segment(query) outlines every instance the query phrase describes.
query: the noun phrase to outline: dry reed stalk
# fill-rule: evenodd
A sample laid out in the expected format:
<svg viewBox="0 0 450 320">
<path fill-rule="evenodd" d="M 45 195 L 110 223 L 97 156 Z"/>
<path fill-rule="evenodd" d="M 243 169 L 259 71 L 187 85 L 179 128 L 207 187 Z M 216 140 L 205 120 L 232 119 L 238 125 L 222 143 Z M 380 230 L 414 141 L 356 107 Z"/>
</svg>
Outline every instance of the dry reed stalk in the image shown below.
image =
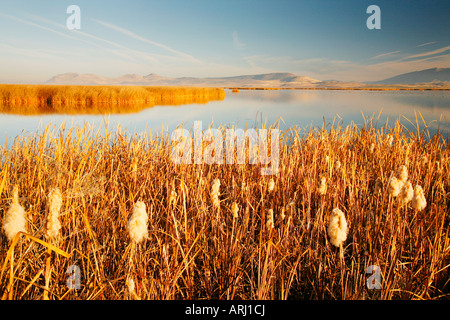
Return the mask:
<svg viewBox="0 0 450 320">
<path fill-rule="evenodd" d="M 268 196 L 268 188 L 255 165 L 207 165 L 177 166 L 170 161 L 170 137 L 152 132 L 132 139 L 125 131 L 108 129 L 103 133 L 84 127 L 55 134 L 50 130 L 30 137 L 18 136 L 11 148 L 0 149 L 0 190 L 4 192 L 6 185 L 20 185 L 27 200 L 27 227 L 35 237 L 19 232 L 6 250 L 0 251 L 0 260 L 4 261 L 0 278 L 0 290 L 5 298 L 42 299 L 43 287 L 37 278 L 45 273 L 47 262 L 45 252 L 49 247 L 61 257 L 51 259 L 51 281 L 47 297 L 59 299 L 122 299 L 126 297 L 137 299 L 127 288 L 126 278 L 134 279 L 136 297 L 143 299 L 247 299 L 257 297 L 271 299 L 378 299 L 430 299 L 447 297 L 450 251 L 450 239 L 447 227 L 450 198 L 450 149 L 441 137 L 425 139 L 404 131 L 401 126 L 379 128 L 333 125 L 333 130 L 291 131 L 297 139 L 297 148 L 293 148 L 288 131 L 280 141 L 280 172 L 272 179 L 278 182 Z M 69 254 L 55 246 L 36 237 L 45 236 L 46 216 L 42 214 L 47 198 L 41 192 L 56 186 L 66 189 L 64 201 L 66 214 L 58 217 L 66 232 L 59 243 Z M 149 199 L 149 232 L 153 232 L 144 245 L 130 241 L 127 225 L 130 218 L 125 209 L 136 199 Z M 328 246 L 328 211 L 343 206 L 349 213 L 345 218 L 352 231 L 350 240 L 339 245 L 339 264 L 336 251 Z M 388 192 L 389 175 L 395 176 L 400 167 L 406 163 L 411 170 L 407 181 L 420 184 L 408 206 L 401 208 Z M 383 290 L 380 295 L 365 288 L 365 269 L 371 264 L 380 266 Z M 68 290 L 65 285 L 66 269 L 69 264 L 77 264 L 82 271 L 81 290 Z M 211 195 L 215 178 L 224 184 L 218 188 L 220 202 L 230 211 L 218 219 Z M 269 207 L 278 212 L 276 232 L 265 232 Z M 326 177 L 329 189 L 324 197 L 316 191 L 322 177 Z M 134 182 L 132 170 L 133 157 L 139 157 L 138 184 Z M 0 204 L 0 217 L 4 223 L 9 204 L 7 200 Z M 369 157 L 367 152 L 374 141 L 381 141 Z M 390 149 L 385 144 L 390 135 L 395 142 Z M 338 172 L 334 171 L 336 158 L 342 162 Z M 323 166 L 326 153 L 330 156 L 328 166 Z M 2 233 L 2 246 L 9 241 Z M 240 209 L 236 218 L 233 203 Z M 428 162 L 418 160 L 427 155 Z M 377 193 L 384 186 L 387 192 Z"/>
</svg>

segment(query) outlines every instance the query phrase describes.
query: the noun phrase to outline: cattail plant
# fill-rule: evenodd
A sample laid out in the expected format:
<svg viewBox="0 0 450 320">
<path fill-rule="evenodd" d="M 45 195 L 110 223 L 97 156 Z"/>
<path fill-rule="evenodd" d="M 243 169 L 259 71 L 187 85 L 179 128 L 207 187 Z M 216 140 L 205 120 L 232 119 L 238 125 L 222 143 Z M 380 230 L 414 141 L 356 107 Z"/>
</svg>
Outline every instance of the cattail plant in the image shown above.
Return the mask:
<svg viewBox="0 0 450 320">
<path fill-rule="evenodd" d="M 423 210 L 426 206 L 427 204 L 422 187 L 420 185 L 416 185 L 414 189 L 414 192 L 412 200 L 412 206 L 415 210 L 419 211 Z"/>
<path fill-rule="evenodd" d="M 395 197 L 397 197 L 399 194 L 402 187 L 402 182 L 398 179 L 396 177 L 392 177 L 389 182 L 388 187 L 388 191 L 390 196 Z"/>
<path fill-rule="evenodd" d="M 9 241 L 12 241 L 18 232 L 27 232 L 26 227 L 26 214 L 25 210 L 19 203 L 18 190 L 18 186 L 14 186 L 13 193 L 13 197 L 12 202 L 8 210 L 5 215 L 3 226 L 3 231 L 4 229 L 5 234 Z"/>
<path fill-rule="evenodd" d="M 281 221 L 283 221 L 284 220 L 286 216 L 285 212 L 286 210 L 284 206 L 281 208 L 281 211 L 279 215 L 280 222 Z"/>
<path fill-rule="evenodd" d="M 172 189 L 169 196 L 169 204 L 170 206 L 173 202 L 174 204 L 176 203 L 177 195 L 176 191 L 172 188 Z"/>
<path fill-rule="evenodd" d="M 220 206 L 219 196 L 220 194 L 220 180 L 217 178 L 216 178 L 213 183 L 210 194 L 214 207 L 218 208 L 219 210 Z"/>
<path fill-rule="evenodd" d="M 336 159 L 334 167 L 335 170 L 339 170 L 341 167 L 341 163 L 338 159 L 337 161 Z"/>
<path fill-rule="evenodd" d="M 237 219 L 238 217 L 239 207 L 237 203 L 235 202 L 233 202 L 231 209 L 233 215 L 233 219 Z"/>
<path fill-rule="evenodd" d="M 138 300 L 140 300 L 140 299 L 135 290 L 135 283 L 132 277 L 127 277 L 126 281 L 125 285 L 126 284 L 128 292 L 128 294 Z"/>
<path fill-rule="evenodd" d="M 59 232 L 61 228 L 61 224 L 59 220 L 59 216 L 62 203 L 61 191 L 57 188 L 51 190 L 48 196 L 48 206 L 47 227 L 46 234 L 47 238 L 52 239 L 57 239 L 59 235 Z"/>
<path fill-rule="evenodd" d="M 59 237 L 59 233 L 61 226 L 59 219 L 60 210 L 62 205 L 62 199 L 60 190 L 57 188 L 51 190 L 48 196 L 48 208 L 47 225 L 46 236 L 50 241 L 55 242 Z M 45 283 L 43 299 L 48 300 L 50 295 L 48 295 L 51 276 L 51 250 L 49 247 L 47 250 L 47 255 L 45 273 Z"/>
<path fill-rule="evenodd" d="M 326 194 L 327 190 L 326 178 L 322 176 L 320 184 L 318 188 L 318 194 L 322 196 Z"/>
<path fill-rule="evenodd" d="M 370 153 L 373 153 L 375 149 L 375 143 L 372 142 L 370 145 L 369 150 Z"/>
<path fill-rule="evenodd" d="M 131 216 L 127 224 L 127 228 L 129 235 L 133 242 L 137 244 L 143 241 L 148 235 L 147 222 L 148 224 L 148 216 L 146 211 L 146 207 L 145 203 L 141 201 L 137 201 L 135 205 Z"/>
<path fill-rule="evenodd" d="M 410 181 L 407 181 L 403 186 L 399 193 L 398 198 L 401 205 L 405 205 L 410 202 L 413 198 L 413 188 Z"/>
<path fill-rule="evenodd" d="M 126 285 L 129 293 L 130 295 L 134 292 L 135 288 L 135 284 L 134 280 L 130 277 L 127 277 L 126 281 Z"/>
<path fill-rule="evenodd" d="M 330 139 L 323 145 L 315 129 L 299 137 L 297 148 L 292 147 L 292 134 L 280 135 L 279 175 L 272 175 L 274 187 L 270 193 L 271 176 L 262 177 L 256 165 L 176 165 L 170 158 L 173 142 L 169 136 L 151 133 L 130 137 L 122 132 L 106 134 L 81 128 L 79 133 L 63 131 L 55 137 L 33 136 L 30 140 L 18 136 L 11 149 L 0 149 L 0 193 L 9 197 L 0 204 L 0 223 L 8 226 L 16 207 L 21 203 L 27 210 L 21 209 L 23 223 L 29 233 L 17 235 L 17 229 L 6 239 L 6 227 L 0 230 L 0 298 L 11 299 L 84 299 L 247 299 L 253 297 L 264 299 L 367 299 L 365 265 L 379 265 L 383 276 L 383 288 L 380 292 L 382 299 L 432 299 L 442 297 L 448 290 L 448 266 L 450 235 L 448 231 L 450 150 L 443 139 L 411 139 L 399 129 L 392 132 L 364 130 L 351 126 L 347 129 L 330 130 Z M 80 267 L 76 277 L 83 288 L 69 291 L 66 273 L 70 265 Z M 9 183 L 20 185 L 19 190 L 27 190 L 27 202 L 21 198 L 5 188 Z M 395 138 L 395 153 L 385 145 L 389 134 Z M 133 158 L 138 155 L 137 180 L 134 180 Z M 420 163 L 422 153 L 429 159 L 425 166 Z M 375 142 L 375 151 L 370 155 L 369 146 Z M 337 159 L 342 160 L 340 169 L 335 171 Z M 325 166 L 325 154 L 329 154 L 329 163 Z M 400 201 L 406 201 L 408 208 L 400 206 Z M 129 211 L 119 212 L 125 204 Z M 408 153 L 405 141 L 411 145 Z"/>
<path fill-rule="evenodd" d="M 404 183 L 405 184 L 408 178 L 408 174 L 407 167 L 405 165 L 401 165 L 398 170 L 396 176 L 396 178 L 402 183 L 402 187 Z"/>
<path fill-rule="evenodd" d="M 273 191 L 275 186 L 275 182 L 274 182 L 273 178 L 271 178 L 268 183 L 268 190 L 269 192 Z"/>
<path fill-rule="evenodd" d="M 329 220 L 328 229 L 327 229 L 331 244 L 337 247 L 340 247 L 346 239 L 348 230 L 347 223 L 344 213 L 338 208 L 334 208 L 332 212 Z"/>
</svg>

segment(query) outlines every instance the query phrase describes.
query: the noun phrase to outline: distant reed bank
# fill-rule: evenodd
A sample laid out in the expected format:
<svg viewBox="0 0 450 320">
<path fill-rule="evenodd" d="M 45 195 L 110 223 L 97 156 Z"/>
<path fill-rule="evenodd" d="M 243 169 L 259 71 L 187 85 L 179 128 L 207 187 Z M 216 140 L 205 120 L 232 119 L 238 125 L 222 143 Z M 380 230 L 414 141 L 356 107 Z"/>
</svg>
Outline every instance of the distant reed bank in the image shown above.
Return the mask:
<svg viewBox="0 0 450 320">
<path fill-rule="evenodd" d="M 221 88 L 193 87 L 181 87 L 127 86 L 78 86 L 56 85 L 0 85 L 0 112 L 12 114 L 22 114 L 26 115 L 55 113 L 78 114 L 126 113 L 135 112 L 156 105 L 175 105 L 195 103 L 205 103 L 216 100 L 223 100 L 226 92 Z"/>
</svg>

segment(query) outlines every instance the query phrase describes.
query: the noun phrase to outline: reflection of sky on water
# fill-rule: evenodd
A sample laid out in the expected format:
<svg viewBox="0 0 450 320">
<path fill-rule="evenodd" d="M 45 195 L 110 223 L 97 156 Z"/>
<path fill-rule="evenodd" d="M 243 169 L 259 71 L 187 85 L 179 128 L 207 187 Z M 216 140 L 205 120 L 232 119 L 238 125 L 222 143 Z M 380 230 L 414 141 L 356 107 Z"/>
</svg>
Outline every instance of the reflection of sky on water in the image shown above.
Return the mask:
<svg viewBox="0 0 450 320">
<path fill-rule="evenodd" d="M 38 132 L 48 123 L 57 128 L 65 121 L 66 129 L 74 125 L 82 126 L 86 122 L 97 128 L 105 121 L 109 121 L 110 131 L 119 124 L 130 133 L 138 133 L 143 131 L 147 128 L 160 132 L 162 128 L 172 130 L 183 123 L 186 128 L 191 129 L 194 121 L 202 120 L 204 129 L 214 121 L 213 128 L 222 125 L 233 125 L 239 128 L 256 125 L 260 127 L 261 122 L 271 124 L 281 117 L 285 123 L 280 123 L 280 129 L 285 130 L 292 126 L 296 126 L 302 129 L 309 128 L 311 122 L 315 126 L 322 126 L 324 116 L 327 124 L 331 123 L 336 116 L 345 126 L 352 121 L 357 124 L 362 124 L 364 120 L 362 112 L 367 119 L 372 117 L 377 118 L 381 110 L 381 115 L 378 121 L 379 127 L 385 124 L 388 118 L 390 125 L 402 115 L 408 118 L 411 122 L 415 123 L 415 112 L 420 112 L 427 123 L 430 123 L 430 132 L 434 133 L 441 119 L 441 127 L 448 128 L 447 121 L 450 121 L 450 91 L 444 91 L 317 91 L 286 90 L 268 91 L 251 91 L 241 90 L 238 94 L 227 91 L 226 100 L 199 104 L 153 107 L 134 114 L 102 116 L 80 115 L 81 116 L 63 115 L 30 116 L 0 115 L 0 144 L 4 145 L 7 136 L 9 146 L 17 134 Z M 414 128 L 403 118 L 402 123 L 410 129 Z M 422 122 L 419 117 L 419 124 L 423 127 Z"/>
</svg>

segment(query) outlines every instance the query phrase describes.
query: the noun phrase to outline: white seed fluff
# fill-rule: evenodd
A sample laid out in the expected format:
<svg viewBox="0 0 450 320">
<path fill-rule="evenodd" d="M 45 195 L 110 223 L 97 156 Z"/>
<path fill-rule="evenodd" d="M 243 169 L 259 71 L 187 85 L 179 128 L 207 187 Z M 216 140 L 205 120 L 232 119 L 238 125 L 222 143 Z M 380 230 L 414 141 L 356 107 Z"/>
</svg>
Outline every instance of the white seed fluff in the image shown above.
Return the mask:
<svg viewBox="0 0 450 320">
<path fill-rule="evenodd" d="M 137 244 L 144 240 L 148 235 L 147 225 L 148 221 L 148 216 L 146 211 L 146 207 L 145 203 L 141 201 L 137 201 L 133 209 L 133 212 L 127 224 L 127 229 L 129 233 L 131 239 Z"/>
<path fill-rule="evenodd" d="M 275 186 L 275 183 L 272 177 L 269 181 L 268 186 L 268 190 L 269 192 L 273 191 Z"/>
<path fill-rule="evenodd" d="M 392 177 L 389 182 L 388 187 L 389 194 L 393 197 L 397 197 L 402 187 L 402 182 L 398 179 L 396 177 Z"/>
<path fill-rule="evenodd" d="M 346 240 L 348 231 L 347 226 L 347 222 L 344 213 L 340 209 L 336 208 L 333 210 L 329 220 L 328 229 L 328 234 L 331 242 L 334 246 L 338 247 Z"/>
<path fill-rule="evenodd" d="M 220 192 L 219 190 L 220 188 L 220 180 L 217 178 L 216 178 L 213 183 L 211 190 L 211 196 L 214 207 L 219 208 L 220 206 L 219 196 Z"/>
<path fill-rule="evenodd" d="M 419 211 L 423 210 L 426 206 L 427 204 L 422 187 L 420 185 L 416 185 L 414 189 L 414 195 L 412 201 L 412 205 L 415 210 Z"/>
<path fill-rule="evenodd" d="M 396 178 L 402 182 L 402 184 L 405 184 L 408 178 L 408 174 L 407 167 L 405 165 L 401 165 L 398 170 L 396 176 Z"/>
<path fill-rule="evenodd" d="M 320 187 L 319 185 L 318 191 L 319 195 L 323 195 L 322 196 L 326 194 L 327 190 L 326 178 L 324 177 L 322 177 L 321 180 Z"/>
<path fill-rule="evenodd" d="M 231 210 L 233 214 L 233 218 L 235 219 L 238 218 L 238 214 L 239 208 L 238 204 L 235 202 L 233 202 Z"/>
<path fill-rule="evenodd" d="M 404 205 L 410 202 L 413 198 L 413 193 L 414 195 L 413 188 L 410 181 L 407 181 L 403 186 L 399 194 L 399 200 L 402 205 Z"/>
<path fill-rule="evenodd" d="M 18 232 L 26 232 L 26 213 L 24 208 L 19 204 L 18 195 L 18 190 L 16 186 L 14 189 L 13 200 L 8 210 L 5 215 L 3 226 L 3 231 L 4 229 L 5 234 L 9 241 L 12 241 Z"/>
<path fill-rule="evenodd" d="M 50 191 L 48 198 L 48 210 L 47 225 L 47 229 L 46 234 L 49 239 L 54 239 L 58 237 L 61 226 L 59 219 L 60 210 L 62 205 L 62 199 L 60 190 L 57 188 Z"/>
</svg>

